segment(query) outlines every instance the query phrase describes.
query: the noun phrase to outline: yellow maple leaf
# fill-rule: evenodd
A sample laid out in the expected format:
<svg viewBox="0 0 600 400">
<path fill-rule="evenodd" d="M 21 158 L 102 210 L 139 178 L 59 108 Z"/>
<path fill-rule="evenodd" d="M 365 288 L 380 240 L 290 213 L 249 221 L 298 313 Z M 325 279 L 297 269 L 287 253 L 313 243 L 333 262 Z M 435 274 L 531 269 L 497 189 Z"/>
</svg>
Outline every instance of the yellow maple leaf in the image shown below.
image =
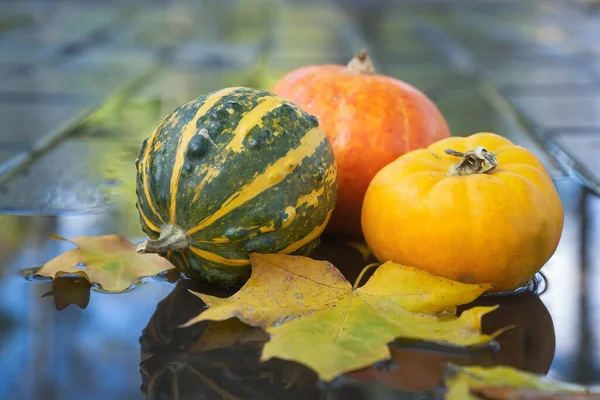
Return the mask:
<svg viewBox="0 0 600 400">
<path fill-rule="evenodd" d="M 490 341 L 494 337 L 481 334 L 481 317 L 497 307 L 477 307 L 466 311 L 458 318 L 453 317 L 457 305 L 469 303 L 490 287 L 490 285 L 473 285 L 461 283 L 434 276 L 423 271 L 390 262 L 381 265 L 363 287 L 357 287 L 361 276 L 353 287 L 333 265 L 325 261 L 316 261 L 306 257 L 274 254 L 251 254 L 252 276 L 239 292 L 227 299 L 195 293 L 210 307 L 182 326 L 189 326 L 202 320 L 224 320 L 235 317 L 250 325 L 264 328 L 272 337 L 263 349 L 262 361 L 275 357 L 300 362 L 314 369 L 322 380 L 329 381 L 341 373 L 358 369 L 390 357 L 388 343 L 398 337 L 434 341 L 454 345 L 474 345 Z M 437 315 L 444 312 L 444 319 Z"/>
<path fill-rule="evenodd" d="M 507 366 L 484 367 L 476 366 L 462 367 L 449 363 L 446 368 L 444 382 L 446 386 L 445 399 L 450 400 L 466 400 L 471 399 L 476 400 L 481 398 L 492 399 L 513 399 L 520 398 L 545 400 L 554 399 L 600 399 L 600 393 L 590 393 L 589 389 L 582 386 L 556 381 L 544 376 L 518 370 Z"/>
<path fill-rule="evenodd" d="M 66 239 L 56 235 L 51 235 L 53 239 L 68 241 L 76 245 L 77 249 L 70 250 L 48 261 L 36 274 L 39 275 L 54 278 L 63 274 L 76 274 L 86 279 L 93 284 L 99 284 L 103 290 L 111 292 L 118 292 L 126 290 L 141 278 L 155 275 L 166 270 L 174 268 L 168 261 L 158 255 L 150 254 L 137 254 L 135 245 L 123 237 L 116 235 L 94 236 L 83 236 L 70 239 Z"/>
</svg>

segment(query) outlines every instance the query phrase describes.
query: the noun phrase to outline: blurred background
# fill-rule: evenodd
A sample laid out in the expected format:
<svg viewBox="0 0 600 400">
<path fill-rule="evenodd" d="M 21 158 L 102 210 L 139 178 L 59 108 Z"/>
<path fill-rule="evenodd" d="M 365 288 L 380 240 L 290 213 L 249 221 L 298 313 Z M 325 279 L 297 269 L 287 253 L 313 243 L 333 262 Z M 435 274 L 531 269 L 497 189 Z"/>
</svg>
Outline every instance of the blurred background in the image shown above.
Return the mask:
<svg viewBox="0 0 600 400">
<path fill-rule="evenodd" d="M 578 383 L 600 386 L 600 113 L 600 1 L 566 0 L 461 0 L 360 0 L 314 1 L 286 0 L 58 1 L 0 0 L 0 399 L 142 399 L 149 393 L 140 373 L 140 336 L 163 298 L 175 294 L 173 284 L 152 282 L 120 296 L 93 293 L 87 309 L 72 306 L 57 312 L 52 296 L 40 297 L 53 288 L 50 283 L 28 283 L 18 271 L 42 264 L 70 246 L 47 238 L 52 232 L 64 237 L 120 233 L 137 240 L 142 236 L 135 207 L 134 162 L 143 141 L 163 117 L 181 104 L 207 92 L 229 86 L 247 86 L 267 89 L 287 72 L 304 65 L 329 63 L 344 64 L 362 47 L 368 50 L 378 72 L 406 81 L 427 94 L 446 117 L 453 135 L 464 136 L 483 131 L 496 132 L 535 152 L 545 164 L 562 197 L 566 215 L 562 240 L 556 254 L 543 269 L 548 290 L 526 304 L 512 304 L 512 323 L 532 324 L 516 341 L 510 364 Z M 344 381 L 326 393 L 329 398 L 424 398 L 377 382 Z M 539 362 L 528 367 L 522 357 Z M 219 393 L 209 384 L 206 393 Z"/>
</svg>

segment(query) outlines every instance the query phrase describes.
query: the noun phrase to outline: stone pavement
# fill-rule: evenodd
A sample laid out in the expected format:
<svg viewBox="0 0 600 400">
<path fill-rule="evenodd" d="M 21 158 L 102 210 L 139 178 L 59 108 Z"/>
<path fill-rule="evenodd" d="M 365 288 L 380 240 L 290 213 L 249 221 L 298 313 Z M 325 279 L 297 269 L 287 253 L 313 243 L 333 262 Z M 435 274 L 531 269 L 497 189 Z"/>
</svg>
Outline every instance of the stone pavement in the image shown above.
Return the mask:
<svg viewBox="0 0 600 400">
<path fill-rule="evenodd" d="M 537 153 L 556 180 L 574 174 L 600 193 L 600 41 L 600 14 L 588 5 L 573 1 L 385 1 L 381 0 L 323 1 L 227 0 L 148 2 L 138 0 L 100 1 L 0 1 L 0 211 L 51 214 L 100 210 L 123 193 L 133 194 L 134 161 L 142 141 L 165 114 L 194 97 L 225 86 L 251 86 L 267 89 L 288 70 L 312 63 L 345 63 L 358 49 L 367 47 L 379 72 L 400 78 L 426 92 L 445 114 L 454 135 L 466 136 L 478 131 L 494 131 Z"/>
</svg>

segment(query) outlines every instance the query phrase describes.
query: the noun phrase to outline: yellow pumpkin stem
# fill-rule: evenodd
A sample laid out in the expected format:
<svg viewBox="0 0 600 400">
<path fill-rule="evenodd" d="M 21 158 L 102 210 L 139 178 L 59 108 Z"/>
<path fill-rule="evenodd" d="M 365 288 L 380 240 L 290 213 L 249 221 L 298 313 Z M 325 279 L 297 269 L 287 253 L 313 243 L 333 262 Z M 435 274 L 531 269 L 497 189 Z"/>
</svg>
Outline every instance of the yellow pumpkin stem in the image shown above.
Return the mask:
<svg viewBox="0 0 600 400">
<path fill-rule="evenodd" d="M 137 250 L 138 253 L 154 253 L 161 254 L 166 253 L 169 251 L 182 251 L 188 249 L 189 245 L 188 238 L 184 231 L 173 223 L 162 226 L 159 238 L 154 240 L 148 240 L 138 245 Z"/>
<path fill-rule="evenodd" d="M 348 62 L 347 66 L 348 70 L 355 73 L 362 74 L 374 74 L 375 72 L 374 66 L 370 58 L 366 49 L 362 49 Z"/>
<path fill-rule="evenodd" d="M 482 146 L 478 146 L 476 149 L 468 151 L 464 153 L 450 149 L 445 149 L 445 153 L 454 156 L 462 157 L 461 161 L 451 166 L 447 174 L 450 176 L 461 176 L 485 173 L 489 173 L 498 166 L 498 161 L 494 154 L 486 149 Z"/>
</svg>

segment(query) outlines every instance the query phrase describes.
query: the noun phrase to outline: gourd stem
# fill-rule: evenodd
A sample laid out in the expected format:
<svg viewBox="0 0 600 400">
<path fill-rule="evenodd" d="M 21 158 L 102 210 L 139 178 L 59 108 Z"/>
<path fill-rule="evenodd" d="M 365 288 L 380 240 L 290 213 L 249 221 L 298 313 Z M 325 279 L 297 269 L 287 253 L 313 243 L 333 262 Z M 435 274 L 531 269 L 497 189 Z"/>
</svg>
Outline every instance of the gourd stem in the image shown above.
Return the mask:
<svg viewBox="0 0 600 400">
<path fill-rule="evenodd" d="M 188 249 L 189 245 L 188 238 L 184 231 L 173 223 L 162 226 L 159 238 L 154 240 L 148 240 L 138 245 L 137 250 L 138 253 L 159 253 L 157 254 L 165 253 L 169 251 L 182 251 Z"/>
<path fill-rule="evenodd" d="M 370 58 L 366 49 L 362 49 L 348 62 L 347 66 L 348 70 L 355 73 L 362 74 L 374 74 L 375 72 L 374 66 Z"/>
<path fill-rule="evenodd" d="M 451 149 L 445 149 L 445 154 L 462 157 L 461 161 L 451 166 L 447 174 L 450 176 L 461 176 L 479 174 L 488 173 L 495 169 L 498 165 L 498 161 L 494 154 L 486 149 L 482 146 L 478 146 L 476 149 L 468 151 L 464 153 Z"/>
</svg>

